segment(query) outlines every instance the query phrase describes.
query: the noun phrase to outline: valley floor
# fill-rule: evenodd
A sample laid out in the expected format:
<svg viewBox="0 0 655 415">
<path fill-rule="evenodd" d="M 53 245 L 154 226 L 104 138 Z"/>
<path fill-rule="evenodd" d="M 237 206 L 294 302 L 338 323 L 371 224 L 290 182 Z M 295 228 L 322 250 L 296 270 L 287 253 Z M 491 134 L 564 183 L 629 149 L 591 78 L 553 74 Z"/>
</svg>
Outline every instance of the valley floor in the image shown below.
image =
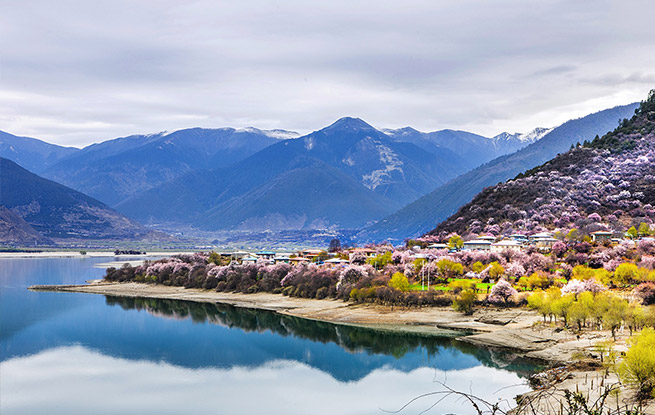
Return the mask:
<svg viewBox="0 0 655 415">
<path fill-rule="evenodd" d="M 579 355 L 598 355 L 593 346 L 599 342 L 610 338 L 609 332 L 584 332 L 578 336 L 568 331 L 538 324 L 543 319 L 535 312 L 522 308 L 507 309 L 487 307 L 477 309 L 473 315 L 467 316 L 445 307 L 408 308 L 384 306 L 372 304 L 355 304 L 338 300 L 321 300 L 297 298 L 267 293 L 243 294 L 137 283 L 110 283 L 98 281 L 87 285 L 53 286 L 35 286 L 29 288 L 35 290 L 62 291 L 121 296 L 165 299 L 229 304 L 233 306 L 267 310 L 287 315 L 339 324 L 355 325 L 384 330 L 420 333 L 430 335 L 442 335 L 446 333 L 474 333 L 459 337 L 459 340 L 480 346 L 515 350 L 523 357 L 540 360 L 552 366 L 570 364 Z M 550 382 L 545 390 L 566 387 L 573 390 L 592 390 L 594 382 L 597 387 L 603 376 L 597 369 L 580 368 L 575 365 L 556 375 L 556 382 Z M 627 333 L 620 333 L 616 348 L 619 352 L 625 349 Z M 649 408 L 648 413 L 655 414 L 655 408 Z M 550 405 L 554 402 L 543 401 L 542 405 Z M 628 396 L 629 392 L 622 394 Z"/>
</svg>

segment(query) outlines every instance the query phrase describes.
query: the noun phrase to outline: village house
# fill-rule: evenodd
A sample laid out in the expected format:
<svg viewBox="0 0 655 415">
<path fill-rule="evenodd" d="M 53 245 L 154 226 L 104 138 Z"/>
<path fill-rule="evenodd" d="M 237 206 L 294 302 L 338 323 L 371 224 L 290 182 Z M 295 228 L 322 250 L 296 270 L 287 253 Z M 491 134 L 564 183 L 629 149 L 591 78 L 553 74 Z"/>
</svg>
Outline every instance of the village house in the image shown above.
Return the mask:
<svg viewBox="0 0 655 415">
<path fill-rule="evenodd" d="M 464 241 L 463 248 L 465 250 L 482 250 L 489 251 L 491 248 L 492 242 L 488 240 L 476 239 L 468 241 Z"/>
<path fill-rule="evenodd" d="M 309 263 L 311 260 L 309 258 L 301 257 L 292 257 L 294 258 L 289 258 L 289 263 L 291 263 L 293 265 L 298 265 L 302 263 Z"/>
<path fill-rule="evenodd" d="M 349 261 L 344 259 L 336 258 L 332 258 L 325 261 L 324 262 L 325 265 L 332 268 L 336 268 L 344 266 L 349 264 L 351 262 Z"/>
<path fill-rule="evenodd" d="M 324 253 L 325 253 L 325 251 L 320 249 L 306 249 L 302 251 L 301 252 L 303 257 L 311 259 L 319 256 Z"/>
<path fill-rule="evenodd" d="M 272 260 L 275 256 L 275 252 L 271 251 L 259 251 L 261 252 L 257 252 L 255 255 L 259 258 L 267 260 Z"/>
<path fill-rule="evenodd" d="M 591 237 L 593 242 L 598 242 L 611 241 L 613 236 L 613 232 L 609 231 L 597 231 L 591 233 Z"/>
<path fill-rule="evenodd" d="M 526 244 L 529 243 L 529 239 L 526 235 L 520 234 L 514 234 L 509 236 L 509 238 L 514 240 L 522 244 Z"/>
<path fill-rule="evenodd" d="M 434 243 L 427 246 L 430 249 L 448 249 L 448 245 L 443 243 Z"/>
<path fill-rule="evenodd" d="M 557 241 L 553 236 L 553 234 L 549 232 L 542 232 L 530 236 L 530 242 L 537 248 L 543 251 L 551 251 L 552 247 Z"/>
<path fill-rule="evenodd" d="M 248 256 L 241 258 L 241 263 L 245 265 L 246 264 L 255 264 L 258 260 L 258 258 L 256 257 L 251 256 Z"/>
<path fill-rule="evenodd" d="M 519 242 L 515 240 L 511 239 L 505 239 L 498 242 L 491 244 L 491 251 L 500 253 L 501 252 L 508 250 L 519 252 L 523 249 L 523 245 Z"/>
<path fill-rule="evenodd" d="M 376 255 L 377 253 L 377 251 L 373 249 L 367 248 L 354 248 L 350 250 L 350 253 L 361 253 L 367 256 L 368 257 L 372 257 Z"/>
</svg>

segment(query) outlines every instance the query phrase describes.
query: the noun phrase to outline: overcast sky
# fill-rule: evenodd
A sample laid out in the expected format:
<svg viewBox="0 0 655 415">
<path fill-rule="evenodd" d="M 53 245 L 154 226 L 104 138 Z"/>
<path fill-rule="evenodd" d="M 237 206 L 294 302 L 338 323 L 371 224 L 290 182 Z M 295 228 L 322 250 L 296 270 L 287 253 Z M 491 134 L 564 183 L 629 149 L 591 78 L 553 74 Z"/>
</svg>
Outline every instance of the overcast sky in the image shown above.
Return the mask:
<svg viewBox="0 0 655 415">
<path fill-rule="evenodd" d="M 464 0 L 440 1 L 273 1 L 269 0 L 197 1 L 58 0 L 34 1 L 0 0 L 0 130 L 64 145 L 80 146 L 120 136 L 192 127 L 237 127 L 280 128 L 306 133 L 323 127 L 343 116 L 357 116 L 378 127 L 412 126 L 424 132 L 453 127 L 490 136 L 504 131 L 523 132 L 538 126 L 550 127 L 597 110 L 644 99 L 651 88 L 655 88 L 655 4 L 652 0 L 590 1 Z"/>
</svg>

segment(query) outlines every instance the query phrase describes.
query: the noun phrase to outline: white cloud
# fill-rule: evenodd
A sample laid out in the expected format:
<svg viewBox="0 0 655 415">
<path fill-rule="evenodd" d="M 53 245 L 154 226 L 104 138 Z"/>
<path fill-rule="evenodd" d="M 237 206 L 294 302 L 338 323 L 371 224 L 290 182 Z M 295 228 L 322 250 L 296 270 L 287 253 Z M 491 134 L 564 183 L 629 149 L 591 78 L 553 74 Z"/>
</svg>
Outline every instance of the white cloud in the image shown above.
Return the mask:
<svg viewBox="0 0 655 415">
<path fill-rule="evenodd" d="M 189 369 L 168 364 L 112 358 L 76 345 L 43 351 L 35 355 L 2 361 L 0 405 L 4 415 L 46 413 L 52 415 L 82 413 L 105 414 L 170 414 L 191 413 L 195 414 L 240 413 L 253 415 L 274 413 L 295 414 L 381 414 L 383 410 L 396 410 L 419 394 L 442 390 L 433 380 L 446 381 L 449 387 L 462 391 L 472 390 L 479 396 L 493 402 L 501 398 L 511 401 L 515 395 L 529 390 L 524 386 L 501 388 L 522 383 L 520 379 L 512 373 L 481 366 L 465 370 L 443 372 L 425 367 L 406 373 L 390 369 L 378 369 L 357 382 L 339 382 L 329 375 L 304 364 L 290 361 L 275 361 L 256 368 L 245 367 Z M 438 413 L 474 413 L 462 400 L 449 399 L 439 404 Z M 420 399 L 403 413 L 415 413 L 432 405 L 438 398 Z"/>
<path fill-rule="evenodd" d="M 61 144 L 81 145 L 122 135 L 183 128 L 191 126 L 281 128 L 306 132 L 323 127 L 343 115 L 358 116 L 379 127 L 413 126 L 422 130 L 460 128 L 492 136 L 501 131 L 526 131 L 538 126 L 550 127 L 586 113 L 645 98 L 655 76 L 655 28 L 650 21 L 655 5 L 645 0 L 629 0 L 624 2 L 548 0 L 536 3 L 517 0 L 411 1 L 334 1 L 317 4 L 298 1 L 274 2 L 258 0 L 236 2 L 194 1 L 131 2 L 126 0 L 64 1 L 14 2 L 0 14 L 0 129 Z"/>
</svg>

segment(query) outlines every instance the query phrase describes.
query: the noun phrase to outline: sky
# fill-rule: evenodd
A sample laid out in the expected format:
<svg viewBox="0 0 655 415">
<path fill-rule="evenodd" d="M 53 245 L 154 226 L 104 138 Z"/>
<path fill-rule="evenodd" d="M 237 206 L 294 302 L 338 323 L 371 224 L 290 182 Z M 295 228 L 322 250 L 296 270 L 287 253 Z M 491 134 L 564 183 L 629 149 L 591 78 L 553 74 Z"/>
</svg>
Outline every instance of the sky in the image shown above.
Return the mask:
<svg viewBox="0 0 655 415">
<path fill-rule="evenodd" d="M 459 129 L 492 136 L 504 131 L 525 132 L 537 127 L 552 127 L 599 110 L 644 99 L 655 84 L 655 3 L 650 0 L 533 0 L 286 1 L 258 0 L 138 1 L 0 0 L 0 130 L 68 146 L 81 146 L 121 136 L 193 127 L 250 127 L 293 130 L 304 134 L 321 128 L 344 116 L 358 117 L 379 128 L 413 127 L 423 131 Z"/>
</svg>

